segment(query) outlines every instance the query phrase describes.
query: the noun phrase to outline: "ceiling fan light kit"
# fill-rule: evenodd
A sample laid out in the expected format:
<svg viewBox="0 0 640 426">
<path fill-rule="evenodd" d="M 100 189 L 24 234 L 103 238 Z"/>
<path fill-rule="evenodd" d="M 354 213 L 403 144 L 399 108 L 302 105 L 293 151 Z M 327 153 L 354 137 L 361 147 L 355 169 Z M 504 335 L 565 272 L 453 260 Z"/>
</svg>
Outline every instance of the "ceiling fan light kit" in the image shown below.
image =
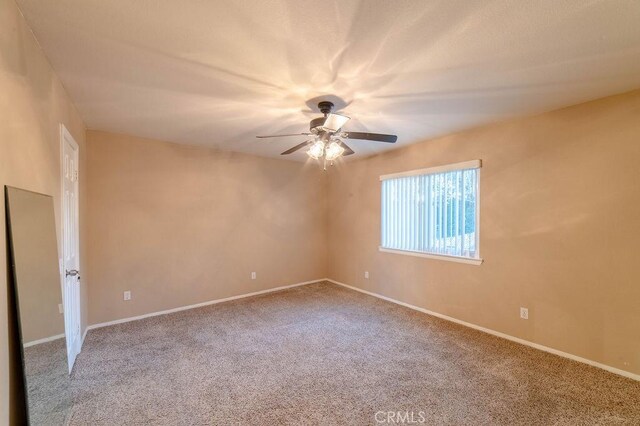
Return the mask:
<svg viewBox="0 0 640 426">
<path fill-rule="evenodd" d="M 282 137 L 306 135 L 313 136 L 314 139 L 306 141 L 291 148 L 281 153 L 281 155 L 287 155 L 305 147 L 309 146 L 307 153 L 309 157 L 316 160 L 323 159 L 324 168 L 326 171 L 326 166 L 327 160 L 331 164 L 340 157 L 354 154 L 354 151 L 340 138 L 366 140 L 378 142 L 395 143 L 397 139 L 397 135 L 392 135 L 357 132 L 348 132 L 342 131 L 342 127 L 351 119 L 347 116 L 331 112 L 334 106 L 333 102 L 325 101 L 318 102 L 318 108 L 325 116 L 310 120 L 310 133 L 305 133 L 259 136 L 255 136 L 258 138 L 267 138 Z"/>
<path fill-rule="evenodd" d="M 323 141 L 319 140 L 312 144 L 312 145 L 307 152 L 308 156 L 312 158 L 317 160 L 323 156 L 325 150 L 325 146 Z"/>
<path fill-rule="evenodd" d="M 343 154 L 345 150 L 340 145 L 338 142 L 335 141 L 330 143 L 328 147 L 326 148 L 325 155 L 328 161 L 333 161 L 335 160 Z"/>
</svg>

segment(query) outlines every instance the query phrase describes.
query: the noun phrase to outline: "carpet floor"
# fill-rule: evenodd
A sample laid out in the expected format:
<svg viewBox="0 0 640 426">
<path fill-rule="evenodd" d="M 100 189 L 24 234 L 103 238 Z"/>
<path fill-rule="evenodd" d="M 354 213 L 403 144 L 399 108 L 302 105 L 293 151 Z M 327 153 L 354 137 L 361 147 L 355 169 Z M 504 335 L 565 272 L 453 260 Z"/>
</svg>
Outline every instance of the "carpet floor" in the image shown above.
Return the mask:
<svg viewBox="0 0 640 426">
<path fill-rule="evenodd" d="M 424 419 L 426 424 L 554 424 L 559 425 L 640 424 L 640 383 L 604 371 L 511 342 L 328 283 L 317 283 L 278 292 L 89 331 L 73 372 L 71 425 L 117 425 L 346 424 L 378 424 L 382 420 L 418 424 Z"/>
</svg>

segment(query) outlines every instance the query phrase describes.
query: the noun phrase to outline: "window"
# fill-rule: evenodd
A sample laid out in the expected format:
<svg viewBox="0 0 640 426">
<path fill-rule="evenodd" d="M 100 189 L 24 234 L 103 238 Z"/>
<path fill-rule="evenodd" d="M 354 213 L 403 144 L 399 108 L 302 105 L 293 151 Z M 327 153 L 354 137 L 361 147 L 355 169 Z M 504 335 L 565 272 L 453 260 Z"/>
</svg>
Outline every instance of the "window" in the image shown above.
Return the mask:
<svg viewBox="0 0 640 426">
<path fill-rule="evenodd" d="M 459 261 L 467 263 L 480 264 L 478 227 L 479 221 L 479 181 L 481 161 L 475 160 L 451 165 L 381 176 L 382 185 L 381 204 L 381 251 L 400 253 Z"/>
</svg>

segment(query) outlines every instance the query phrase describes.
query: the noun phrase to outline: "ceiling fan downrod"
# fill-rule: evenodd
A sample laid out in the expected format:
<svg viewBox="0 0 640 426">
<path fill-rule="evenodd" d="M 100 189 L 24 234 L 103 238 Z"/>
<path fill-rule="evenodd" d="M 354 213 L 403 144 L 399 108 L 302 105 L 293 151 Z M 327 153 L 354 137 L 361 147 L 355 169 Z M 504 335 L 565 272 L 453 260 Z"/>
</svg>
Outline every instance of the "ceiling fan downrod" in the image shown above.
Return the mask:
<svg viewBox="0 0 640 426">
<path fill-rule="evenodd" d="M 318 103 L 318 107 L 321 113 L 322 113 L 326 116 L 331 113 L 332 109 L 333 109 L 334 105 L 332 102 L 328 101 L 322 101 Z"/>
</svg>

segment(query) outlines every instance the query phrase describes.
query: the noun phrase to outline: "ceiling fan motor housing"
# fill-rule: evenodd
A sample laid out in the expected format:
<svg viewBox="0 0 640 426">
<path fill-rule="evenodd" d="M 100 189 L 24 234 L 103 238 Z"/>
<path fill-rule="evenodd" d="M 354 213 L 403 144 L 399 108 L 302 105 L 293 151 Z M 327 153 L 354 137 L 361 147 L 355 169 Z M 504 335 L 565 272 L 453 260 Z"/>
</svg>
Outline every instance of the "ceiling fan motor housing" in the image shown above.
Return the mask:
<svg viewBox="0 0 640 426">
<path fill-rule="evenodd" d="M 318 118 L 312 119 L 310 122 L 310 131 L 315 134 L 319 134 L 322 130 L 322 126 L 323 126 L 326 119 L 325 117 L 320 117 Z"/>
<path fill-rule="evenodd" d="M 327 118 L 327 115 L 330 114 L 334 106 L 333 102 L 326 101 L 322 101 L 317 104 L 319 109 L 325 116 L 312 119 L 310 122 L 310 131 L 316 135 L 320 134 L 324 132 L 323 126 Z"/>
</svg>

